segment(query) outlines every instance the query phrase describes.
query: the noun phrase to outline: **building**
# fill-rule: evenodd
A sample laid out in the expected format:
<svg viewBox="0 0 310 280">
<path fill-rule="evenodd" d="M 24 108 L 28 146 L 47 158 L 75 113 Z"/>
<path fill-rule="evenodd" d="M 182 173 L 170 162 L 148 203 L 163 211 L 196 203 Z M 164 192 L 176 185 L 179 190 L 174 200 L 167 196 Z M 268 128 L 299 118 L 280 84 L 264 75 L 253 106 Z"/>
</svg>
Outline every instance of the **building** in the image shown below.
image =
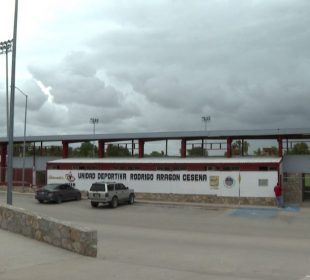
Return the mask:
<svg viewBox="0 0 310 280">
<path fill-rule="evenodd" d="M 298 141 L 307 142 L 310 138 L 310 129 L 306 128 L 302 129 L 279 129 L 257 130 L 239 130 L 217 131 L 192 131 L 170 132 L 134 133 L 112 134 L 82 135 L 63 135 L 41 136 L 30 136 L 25 139 L 27 143 L 32 143 L 35 148 L 38 144 L 42 148 L 46 143 L 53 142 L 59 142 L 62 146 L 62 158 L 65 159 L 69 157 L 69 144 L 87 141 L 96 141 L 98 145 L 98 158 L 105 158 L 106 147 L 110 143 L 126 142 L 131 152 L 133 158 L 136 153 L 141 162 L 144 160 L 144 150 L 145 146 L 148 142 L 159 141 L 166 141 L 166 148 L 163 154 L 168 155 L 168 141 L 173 140 L 179 141 L 180 145 L 180 159 L 186 159 L 187 155 L 187 149 L 193 142 L 200 143 L 202 152 L 206 149 L 209 151 L 215 149 L 221 150 L 225 155 L 220 158 L 222 166 L 228 163 L 232 160 L 237 160 L 233 154 L 232 149 L 234 141 L 241 143 L 240 155 L 243 160 L 247 158 L 244 153 L 243 142 L 251 140 L 271 140 L 276 141 L 279 161 L 278 176 L 279 181 L 283 184 L 286 200 L 295 203 L 300 203 L 308 198 L 308 174 L 310 174 L 309 160 L 309 156 L 292 157 L 285 155 L 285 151 L 288 151 L 293 141 Z M 37 176 L 39 171 L 38 166 L 40 155 L 35 154 L 36 149 L 33 149 L 34 153 L 32 159 L 32 167 L 29 169 L 29 157 L 26 164 L 25 177 L 26 183 L 30 185 L 36 185 L 44 183 L 46 178 L 41 178 L 39 182 Z M 5 183 L 6 166 L 7 138 L 0 138 L 1 171 L 0 176 L 1 182 Z M 20 178 L 21 170 L 16 163 L 22 159 L 14 159 L 14 182 L 21 182 Z M 24 137 L 14 137 L 14 143 L 23 143 Z M 212 158 L 202 156 L 205 162 Z M 42 174 L 46 175 L 45 170 L 41 170 Z M 42 162 L 49 161 L 43 158 Z M 253 163 L 247 162 L 248 166 Z M 168 157 L 164 160 L 168 161 Z"/>
</svg>

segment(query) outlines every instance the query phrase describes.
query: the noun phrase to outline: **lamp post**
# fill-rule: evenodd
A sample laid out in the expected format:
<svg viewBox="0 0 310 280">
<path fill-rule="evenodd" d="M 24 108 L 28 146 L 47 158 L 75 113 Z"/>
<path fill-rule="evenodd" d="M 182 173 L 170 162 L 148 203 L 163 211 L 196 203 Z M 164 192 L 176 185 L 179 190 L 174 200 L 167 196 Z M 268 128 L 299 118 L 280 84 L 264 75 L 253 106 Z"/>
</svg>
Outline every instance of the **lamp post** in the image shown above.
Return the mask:
<svg viewBox="0 0 310 280">
<path fill-rule="evenodd" d="M 204 123 L 205 132 L 206 130 L 207 132 L 207 122 L 211 121 L 211 117 L 209 116 L 202 116 L 201 118 Z"/>
<path fill-rule="evenodd" d="M 8 82 L 8 53 L 13 51 L 12 50 L 13 44 L 13 40 L 9 40 L 1 42 L 0 43 L 0 55 L 2 54 L 6 54 L 6 112 L 7 130 L 7 136 L 9 133 L 9 105 Z"/>
<path fill-rule="evenodd" d="M 207 122 L 211 121 L 211 117 L 209 116 L 202 116 L 201 118 L 204 123 L 205 132 L 206 130 L 207 132 Z M 202 139 L 202 155 L 205 156 L 204 145 L 204 139 Z M 207 140 L 206 142 L 206 147 L 207 145 Z"/>
<path fill-rule="evenodd" d="M 28 95 L 22 91 L 22 90 L 15 86 L 15 87 L 20 93 L 24 95 L 26 99 L 25 104 L 25 108 L 24 125 L 24 133 L 23 150 L 23 160 L 22 177 L 22 188 L 24 192 L 25 173 L 25 158 L 26 140 L 26 131 L 27 115 L 27 111 Z"/>
<path fill-rule="evenodd" d="M 13 152 L 14 138 L 13 140 L 14 132 L 14 115 L 15 93 L 15 84 L 16 62 L 16 54 L 17 30 L 18 8 L 18 0 L 15 0 L 14 24 L 13 33 L 13 42 L 12 59 L 11 80 L 11 84 L 10 107 L 9 113 L 10 117 L 9 119 L 8 142 L 8 156 L 7 189 L 7 204 L 12 205 L 12 200 L 13 178 Z"/>
<path fill-rule="evenodd" d="M 90 123 L 94 124 L 93 125 L 93 135 L 95 135 L 95 127 L 98 122 L 99 124 L 99 119 L 97 118 L 91 117 L 90 119 Z M 93 143 L 93 158 L 95 155 L 95 146 Z"/>
</svg>

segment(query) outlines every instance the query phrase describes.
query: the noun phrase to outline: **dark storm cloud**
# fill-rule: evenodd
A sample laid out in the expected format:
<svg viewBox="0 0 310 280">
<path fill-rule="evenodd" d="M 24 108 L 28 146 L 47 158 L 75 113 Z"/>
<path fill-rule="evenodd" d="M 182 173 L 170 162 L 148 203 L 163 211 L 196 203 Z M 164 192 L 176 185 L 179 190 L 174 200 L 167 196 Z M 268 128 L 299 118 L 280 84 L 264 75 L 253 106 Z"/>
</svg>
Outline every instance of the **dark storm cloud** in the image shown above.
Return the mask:
<svg viewBox="0 0 310 280">
<path fill-rule="evenodd" d="M 25 90 L 33 93 L 30 103 L 30 129 L 40 127 L 42 132 L 54 131 L 68 133 L 91 132 L 90 117 L 99 117 L 98 131 L 107 132 L 182 130 L 202 129 L 201 115 L 212 115 L 211 129 L 265 128 L 286 127 L 308 127 L 310 120 L 310 112 L 307 107 L 310 102 L 310 16 L 310 1 L 273 0 L 269 1 L 249 0 L 223 1 L 172 1 L 94 1 L 93 5 L 80 12 L 77 19 L 72 11 L 69 15 L 70 24 L 66 24 L 68 18 L 59 16 L 59 20 L 48 25 L 45 40 L 60 41 L 68 54 L 59 56 L 53 64 L 40 62 L 44 48 L 40 44 L 40 56 L 27 65 L 34 80 L 43 84 L 45 91 L 36 84 L 25 86 Z M 52 51 L 53 44 L 47 42 L 47 50 Z M 21 111 L 23 106 L 22 99 L 17 103 Z M 58 50 L 55 45 L 55 58 Z"/>
<path fill-rule="evenodd" d="M 32 116 L 31 127 L 44 127 L 41 133 L 47 133 L 52 130 L 57 130 L 56 134 L 63 133 L 81 133 L 81 131 L 92 132 L 90 122 L 89 124 L 90 117 L 99 117 L 99 127 L 104 125 L 106 131 L 109 126 L 109 131 L 113 131 L 122 124 L 124 120 L 134 118 L 140 115 L 139 106 L 127 99 L 126 94 L 112 86 L 106 84 L 102 79 L 95 64 L 90 61 L 90 57 L 85 52 L 75 52 L 67 56 L 59 63 L 53 66 L 38 67 L 33 65 L 29 67 L 29 71 L 35 80 L 42 83 L 44 90 L 40 90 L 40 98 L 45 101 Z M 128 127 L 124 126 L 124 131 L 128 130 Z"/>
<path fill-rule="evenodd" d="M 89 105 L 101 107 L 114 107 L 118 106 L 122 97 L 121 93 L 112 86 L 108 86 L 99 78 L 96 75 L 97 70 L 88 60 L 86 53 L 76 52 L 78 53 L 73 53 L 68 56 L 60 63 L 52 67 L 51 66 L 42 68 L 43 67 L 30 66 L 29 70 L 35 79 L 42 82 L 46 86 L 51 88 L 50 92 L 53 97 L 53 101 L 57 104 L 69 104 L 73 103 Z"/>
<path fill-rule="evenodd" d="M 132 86 L 134 90 L 145 96 L 149 102 L 170 110 L 182 109 L 186 113 L 201 112 L 206 111 L 216 115 L 224 113 L 238 121 L 241 125 L 253 126 L 279 125 L 286 126 L 285 121 L 292 116 L 300 121 L 294 125 L 307 126 L 310 117 L 305 104 L 309 104 L 309 59 L 310 27 L 310 3 L 305 1 L 273 1 L 269 3 L 258 1 L 219 2 L 213 1 L 206 3 L 198 1 L 186 11 L 183 3 L 174 2 L 171 9 L 155 19 L 156 12 L 144 8 L 148 5 L 142 5 L 143 17 L 128 15 L 122 20 L 130 24 L 130 28 L 121 28 L 115 32 L 107 32 L 92 42 L 96 46 L 105 46 L 97 50 L 98 63 L 102 60 L 107 73 Z"/>
<path fill-rule="evenodd" d="M 35 80 L 27 80 L 26 82 L 17 85 L 24 93 L 28 95 L 28 102 L 27 106 L 29 111 L 35 111 L 40 109 L 44 104 L 47 100 L 47 96 L 43 94 L 42 95 L 42 91 L 39 86 L 36 82 Z M 25 104 L 25 98 L 17 89 L 15 92 L 15 103 L 17 107 L 19 107 L 24 108 Z"/>
</svg>

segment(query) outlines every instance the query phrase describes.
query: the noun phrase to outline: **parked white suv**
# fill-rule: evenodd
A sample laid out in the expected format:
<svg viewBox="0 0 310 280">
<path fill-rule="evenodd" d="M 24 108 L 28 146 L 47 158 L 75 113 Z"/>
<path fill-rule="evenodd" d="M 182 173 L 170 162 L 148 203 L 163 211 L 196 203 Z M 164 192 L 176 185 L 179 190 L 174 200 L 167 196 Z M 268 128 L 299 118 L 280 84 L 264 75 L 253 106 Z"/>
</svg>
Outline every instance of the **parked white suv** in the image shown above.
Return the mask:
<svg viewBox="0 0 310 280">
<path fill-rule="evenodd" d="M 109 182 L 96 182 L 98 183 L 93 183 L 89 190 L 87 194 L 88 199 L 91 201 L 91 207 L 98 207 L 99 203 L 103 203 L 104 204 L 109 203 L 111 207 L 115 208 L 119 205 L 117 204 L 126 202 L 130 204 L 134 204 L 135 197 L 134 190 L 127 187 L 123 183 Z"/>
</svg>

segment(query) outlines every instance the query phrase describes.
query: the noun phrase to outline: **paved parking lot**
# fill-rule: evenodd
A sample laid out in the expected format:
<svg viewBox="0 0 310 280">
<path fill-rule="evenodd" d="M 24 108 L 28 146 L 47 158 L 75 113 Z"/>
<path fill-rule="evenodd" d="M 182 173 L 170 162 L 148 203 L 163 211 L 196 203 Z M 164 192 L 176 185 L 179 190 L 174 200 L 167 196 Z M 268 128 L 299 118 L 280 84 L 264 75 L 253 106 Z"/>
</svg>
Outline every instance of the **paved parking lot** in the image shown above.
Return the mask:
<svg viewBox="0 0 310 280">
<path fill-rule="evenodd" d="M 217 280 L 240 279 L 291 279 L 296 280 L 305 279 L 310 273 L 310 208 L 286 210 L 270 208 L 214 209 L 175 206 L 151 205 L 137 203 L 133 206 L 123 205 L 116 209 L 104 207 L 93 210 L 87 200 L 57 204 L 39 204 L 29 195 L 14 195 L 13 206 L 25 208 L 40 214 L 75 222 L 98 230 L 98 259 L 88 258 L 32 240 L 0 230 L 0 239 L 3 246 L 0 252 L 0 279 L 55 279 L 55 277 L 82 279 L 98 277 L 108 279 L 211 279 Z M 0 203 L 5 203 L 5 193 L 0 193 Z"/>
</svg>

